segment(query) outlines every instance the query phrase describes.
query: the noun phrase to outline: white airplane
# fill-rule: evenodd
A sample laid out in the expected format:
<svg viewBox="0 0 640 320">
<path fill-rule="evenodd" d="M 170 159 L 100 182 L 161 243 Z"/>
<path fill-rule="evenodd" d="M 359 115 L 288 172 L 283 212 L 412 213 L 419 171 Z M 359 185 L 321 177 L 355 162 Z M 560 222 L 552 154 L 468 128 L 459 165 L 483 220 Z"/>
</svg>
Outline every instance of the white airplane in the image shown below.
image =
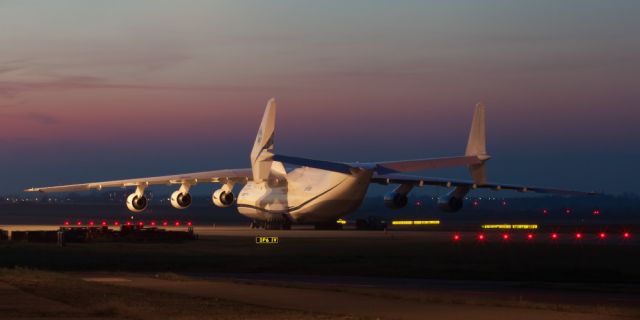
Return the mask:
<svg viewBox="0 0 640 320">
<path fill-rule="evenodd" d="M 146 209 L 148 204 L 144 189 L 153 185 L 180 185 L 179 189 L 171 194 L 171 205 L 180 210 L 190 206 L 192 198 L 189 192 L 191 187 L 197 184 L 208 183 L 222 184 L 220 188 L 213 192 L 212 201 L 218 207 L 229 207 L 236 201 L 239 213 L 253 220 L 255 225 L 287 227 L 291 224 L 329 224 L 355 210 L 360 206 L 371 183 L 400 185 L 384 197 L 385 206 L 392 208 L 400 208 L 407 205 L 409 193 L 413 187 L 429 185 L 453 188 L 447 195 L 439 198 L 438 205 L 441 210 L 451 212 L 461 210 L 465 196 L 471 189 L 482 188 L 528 192 L 571 194 L 591 194 L 583 192 L 505 184 L 487 183 L 485 171 L 485 162 L 490 159 L 485 147 L 485 106 L 476 104 L 465 154 L 464 156 L 365 163 L 349 163 L 318 160 L 275 154 L 274 145 L 276 103 L 272 98 L 268 103 L 250 156 L 251 168 L 222 170 L 153 177 L 26 189 L 30 192 L 66 192 L 117 187 L 135 187 L 135 191 L 128 196 L 126 203 L 129 210 L 138 213 Z M 467 165 L 473 180 L 465 180 L 425 177 L 402 174 L 402 172 L 418 171 Z M 233 190 L 234 184 L 244 184 L 236 199 Z M 295 166 L 295 169 L 286 170 L 284 163 Z"/>
</svg>

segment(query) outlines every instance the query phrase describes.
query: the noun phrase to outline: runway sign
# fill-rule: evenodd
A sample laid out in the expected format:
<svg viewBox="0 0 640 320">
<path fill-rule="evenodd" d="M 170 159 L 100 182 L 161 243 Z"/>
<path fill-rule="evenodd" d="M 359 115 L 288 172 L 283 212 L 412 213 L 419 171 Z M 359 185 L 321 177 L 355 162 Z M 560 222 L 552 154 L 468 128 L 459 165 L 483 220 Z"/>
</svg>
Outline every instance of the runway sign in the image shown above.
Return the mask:
<svg viewBox="0 0 640 320">
<path fill-rule="evenodd" d="M 257 236 L 256 239 L 256 244 L 278 244 L 279 242 L 279 238 L 277 237 L 265 237 Z"/>
<path fill-rule="evenodd" d="M 483 230 L 484 229 L 537 229 L 539 225 L 533 224 L 486 224 L 481 226 Z"/>
<path fill-rule="evenodd" d="M 439 225 L 441 221 L 437 220 L 393 220 L 391 225 Z"/>
</svg>

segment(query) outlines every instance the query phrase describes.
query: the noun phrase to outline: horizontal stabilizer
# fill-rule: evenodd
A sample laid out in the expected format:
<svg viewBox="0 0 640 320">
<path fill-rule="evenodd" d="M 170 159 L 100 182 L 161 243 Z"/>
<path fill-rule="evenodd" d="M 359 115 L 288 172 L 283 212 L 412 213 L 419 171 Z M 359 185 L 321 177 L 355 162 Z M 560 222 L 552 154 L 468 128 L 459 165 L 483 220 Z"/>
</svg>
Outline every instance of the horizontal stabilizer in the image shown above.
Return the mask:
<svg viewBox="0 0 640 320">
<path fill-rule="evenodd" d="M 428 170 L 455 167 L 469 165 L 481 164 L 484 159 L 475 155 L 470 156 L 449 157 L 441 158 L 434 158 L 413 160 L 397 161 L 374 163 L 377 168 L 376 172 L 380 174 L 399 172 L 406 172 Z"/>
<path fill-rule="evenodd" d="M 444 168 L 469 165 L 480 164 L 484 159 L 477 156 L 467 156 L 440 158 L 421 159 L 415 160 L 396 161 L 372 163 L 345 163 L 311 159 L 282 155 L 276 154 L 270 158 L 274 161 L 279 161 L 290 164 L 349 174 L 356 170 L 364 169 L 367 170 L 373 170 L 379 174 L 417 171 Z"/>
<path fill-rule="evenodd" d="M 283 155 L 273 155 L 271 159 L 274 161 L 279 161 L 284 163 L 315 168 L 325 170 L 348 174 L 351 174 L 352 170 L 357 168 L 344 163 L 335 162 L 302 158 L 298 157 L 289 156 Z"/>
</svg>

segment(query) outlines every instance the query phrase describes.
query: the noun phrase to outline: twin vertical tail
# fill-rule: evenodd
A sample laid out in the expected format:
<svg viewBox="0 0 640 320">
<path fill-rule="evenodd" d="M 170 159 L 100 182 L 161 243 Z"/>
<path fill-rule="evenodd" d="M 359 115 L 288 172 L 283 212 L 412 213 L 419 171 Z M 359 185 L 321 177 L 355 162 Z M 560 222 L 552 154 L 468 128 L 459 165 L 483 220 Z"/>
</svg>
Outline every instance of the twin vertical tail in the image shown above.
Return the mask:
<svg viewBox="0 0 640 320">
<path fill-rule="evenodd" d="M 253 176 L 253 180 L 257 182 L 267 180 L 271 173 L 273 161 L 276 107 L 276 103 L 274 97 L 268 101 L 256 138 L 250 157 Z M 483 163 L 470 165 L 468 167 L 475 184 L 482 185 L 487 183 L 485 166 L 485 162 L 491 157 L 486 153 L 485 114 L 485 106 L 479 102 L 475 107 L 475 109 L 467 144 L 465 155 L 478 157 Z"/>
<path fill-rule="evenodd" d="M 275 124 L 276 108 L 276 103 L 274 97 L 268 101 L 256 138 L 250 157 L 253 176 L 253 180 L 257 182 L 267 180 L 270 174 L 271 170 L 274 145 Z"/>
<path fill-rule="evenodd" d="M 468 168 L 475 184 L 482 185 L 487 183 L 485 163 L 491 157 L 486 153 L 485 107 L 482 103 L 478 103 L 475 107 L 474 114 L 469 134 L 465 155 L 468 156 L 476 156 L 483 162 L 479 164 L 469 165 Z"/>
</svg>

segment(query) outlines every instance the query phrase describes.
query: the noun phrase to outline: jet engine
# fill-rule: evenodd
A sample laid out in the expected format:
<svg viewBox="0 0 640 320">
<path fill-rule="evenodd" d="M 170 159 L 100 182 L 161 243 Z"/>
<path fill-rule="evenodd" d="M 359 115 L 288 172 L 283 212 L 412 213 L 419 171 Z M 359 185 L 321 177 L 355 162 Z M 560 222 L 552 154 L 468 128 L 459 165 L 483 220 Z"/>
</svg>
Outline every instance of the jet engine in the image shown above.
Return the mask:
<svg viewBox="0 0 640 320">
<path fill-rule="evenodd" d="M 219 189 L 214 192 L 212 196 L 212 200 L 215 205 L 219 207 L 228 207 L 232 205 L 235 200 L 235 197 L 232 191 L 228 191 L 221 189 Z"/>
<path fill-rule="evenodd" d="M 191 205 L 192 201 L 192 196 L 187 192 L 183 192 L 180 190 L 176 190 L 178 191 L 173 192 L 171 196 L 171 204 L 174 208 L 179 209 L 185 209 L 189 207 Z"/>
<path fill-rule="evenodd" d="M 397 209 L 402 208 L 406 206 L 408 202 L 408 197 L 406 194 L 402 194 L 398 192 L 393 191 L 388 193 L 384 196 L 384 205 L 389 208 L 393 209 Z"/>
<path fill-rule="evenodd" d="M 460 210 L 463 206 L 464 198 L 469 191 L 469 187 L 465 186 L 459 186 L 439 199 L 437 205 L 440 210 L 446 212 L 455 212 Z"/>
<path fill-rule="evenodd" d="M 406 206 L 408 202 L 408 193 L 412 190 L 413 186 L 412 184 L 402 184 L 392 191 L 388 193 L 384 196 L 384 203 L 386 207 L 393 209 L 397 209 L 402 208 Z"/>
<path fill-rule="evenodd" d="M 137 193 L 133 193 L 128 196 L 126 203 L 128 209 L 133 212 L 138 213 L 143 211 L 147 208 L 148 204 L 147 198 L 143 195 L 138 195 Z"/>
</svg>

